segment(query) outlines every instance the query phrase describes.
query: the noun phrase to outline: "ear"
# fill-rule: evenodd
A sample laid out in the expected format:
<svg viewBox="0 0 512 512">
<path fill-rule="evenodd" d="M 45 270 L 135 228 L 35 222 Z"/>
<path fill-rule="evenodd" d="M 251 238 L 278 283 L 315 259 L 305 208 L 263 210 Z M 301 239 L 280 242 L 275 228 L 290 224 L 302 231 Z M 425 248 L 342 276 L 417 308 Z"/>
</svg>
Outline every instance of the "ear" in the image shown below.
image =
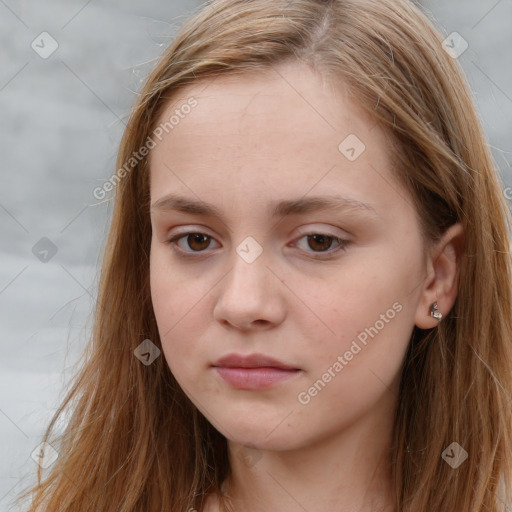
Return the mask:
<svg viewBox="0 0 512 512">
<path fill-rule="evenodd" d="M 430 307 L 436 301 L 444 318 L 451 309 L 456 299 L 458 288 L 458 272 L 461 255 L 464 249 L 464 232 L 461 222 L 451 226 L 444 234 L 427 256 L 427 275 L 423 287 L 415 318 L 415 325 L 421 329 L 428 329 L 436 327 L 440 321 L 430 315 Z"/>
</svg>

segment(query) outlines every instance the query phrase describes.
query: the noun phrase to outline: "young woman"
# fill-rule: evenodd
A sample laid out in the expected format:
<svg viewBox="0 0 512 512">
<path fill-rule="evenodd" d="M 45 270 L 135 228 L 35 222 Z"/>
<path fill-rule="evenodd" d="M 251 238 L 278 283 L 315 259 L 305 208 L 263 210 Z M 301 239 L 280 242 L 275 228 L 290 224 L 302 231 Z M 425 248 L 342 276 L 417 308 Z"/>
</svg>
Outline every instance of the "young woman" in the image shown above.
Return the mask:
<svg viewBox="0 0 512 512">
<path fill-rule="evenodd" d="M 34 490 L 31 511 L 272 511 L 321 511 L 499 512 L 511 501 L 512 281 L 510 254 L 510 218 L 497 172 L 459 64 L 443 47 L 443 37 L 415 5 L 405 0 L 218 0 L 205 4 L 183 27 L 143 86 L 124 134 L 115 175 L 95 195 L 100 196 L 115 187 L 115 208 L 103 264 L 94 335 L 82 370 L 44 437 L 60 455 Z M 51 435 L 56 420 L 67 407 L 73 413 L 62 436 Z"/>
</svg>

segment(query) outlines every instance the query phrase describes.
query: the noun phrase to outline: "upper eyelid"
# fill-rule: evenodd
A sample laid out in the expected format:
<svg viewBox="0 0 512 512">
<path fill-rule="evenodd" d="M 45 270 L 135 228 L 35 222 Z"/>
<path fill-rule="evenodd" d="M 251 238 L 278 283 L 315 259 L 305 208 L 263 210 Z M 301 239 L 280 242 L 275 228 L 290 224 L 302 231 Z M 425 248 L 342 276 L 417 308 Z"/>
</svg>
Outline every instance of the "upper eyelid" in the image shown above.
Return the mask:
<svg viewBox="0 0 512 512">
<path fill-rule="evenodd" d="M 328 228 L 318 228 L 312 227 L 308 226 L 301 226 L 297 228 L 299 231 L 298 236 L 302 236 L 310 234 L 322 234 L 338 238 L 348 237 L 352 236 L 349 233 L 343 230 L 343 233 L 336 234 L 330 233 Z M 199 225 L 197 229 L 193 228 L 185 227 L 184 226 L 183 231 L 178 231 L 173 234 L 168 236 L 172 239 L 181 235 L 192 234 L 203 234 L 215 239 L 216 237 L 208 232 L 208 228 Z M 335 226 L 331 226 L 331 229 L 342 229 L 340 228 L 335 228 Z"/>
<path fill-rule="evenodd" d="M 200 251 L 188 251 L 181 248 L 177 242 L 188 235 L 195 234 L 200 234 L 204 235 L 218 243 L 215 237 L 207 233 L 200 230 L 195 230 L 187 229 L 189 230 L 176 233 L 166 239 L 166 243 L 173 243 L 176 247 L 178 251 L 189 254 L 198 256 L 206 252 L 208 250 Z M 312 228 L 309 229 L 303 228 L 305 231 L 298 234 L 293 240 L 295 246 L 299 240 L 306 236 L 310 236 L 314 234 L 318 234 L 327 236 L 337 240 L 340 244 L 340 246 L 344 246 L 351 242 L 342 236 L 338 236 L 322 230 L 320 229 L 316 230 Z M 323 254 L 328 254 L 335 251 L 327 251 Z M 322 254 L 321 252 L 317 254 Z"/>
</svg>

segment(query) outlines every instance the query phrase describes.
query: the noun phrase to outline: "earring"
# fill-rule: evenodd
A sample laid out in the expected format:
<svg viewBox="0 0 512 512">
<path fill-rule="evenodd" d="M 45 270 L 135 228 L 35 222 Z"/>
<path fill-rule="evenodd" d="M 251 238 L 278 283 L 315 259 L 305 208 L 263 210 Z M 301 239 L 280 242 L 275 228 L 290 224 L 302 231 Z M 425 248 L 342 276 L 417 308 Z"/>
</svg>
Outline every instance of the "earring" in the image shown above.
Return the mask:
<svg viewBox="0 0 512 512">
<path fill-rule="evenodd" d="M 443 315 L 442 314 L 439 310 L 439 306 L 437 301 L 430 306 L 430 312 L 431 316 L 435 318 L 439 321 L 440 321 Z"/>
</svg>

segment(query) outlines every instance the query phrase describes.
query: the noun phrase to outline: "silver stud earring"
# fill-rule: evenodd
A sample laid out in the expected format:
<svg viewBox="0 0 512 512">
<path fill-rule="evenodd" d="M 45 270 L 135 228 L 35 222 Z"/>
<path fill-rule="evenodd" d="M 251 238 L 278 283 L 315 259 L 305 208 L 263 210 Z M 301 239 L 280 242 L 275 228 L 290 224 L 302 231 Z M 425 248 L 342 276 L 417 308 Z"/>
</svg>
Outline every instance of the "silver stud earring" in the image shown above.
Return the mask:
<svg viewBox="0 0 512 512">
<path fill-rule="evenodd" d="M 430 312 L 431 316 L 435 318 L 439 321 L 441 320 L 443 315 L 442 314 L 439 310 L 439 306 L 437 301 L 430 306 Z"/>
</svg>

